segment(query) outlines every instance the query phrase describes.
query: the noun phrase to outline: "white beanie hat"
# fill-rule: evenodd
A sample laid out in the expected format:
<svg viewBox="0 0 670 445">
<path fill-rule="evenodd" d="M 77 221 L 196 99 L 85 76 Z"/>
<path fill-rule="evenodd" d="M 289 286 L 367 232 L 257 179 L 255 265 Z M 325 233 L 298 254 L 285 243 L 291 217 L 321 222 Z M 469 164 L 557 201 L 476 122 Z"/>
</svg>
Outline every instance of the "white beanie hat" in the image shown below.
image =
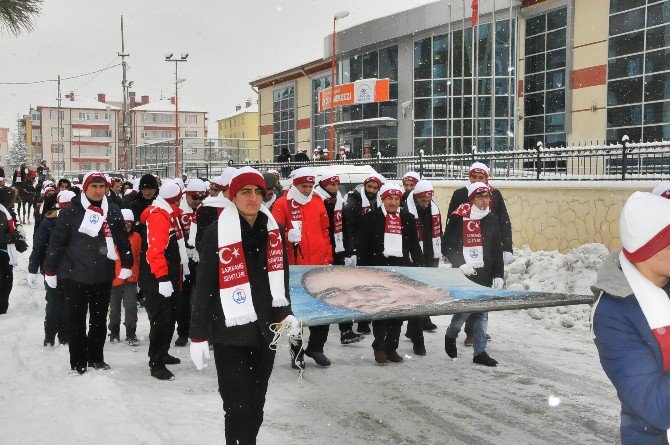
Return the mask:
<svg viewBox="0 0 670 445">
<path fill-rule="evenodd" d="M 484 164 L 480 162 L 474 162 L 471 166 L 469 171 L 469 175 L 473 173 L 479 173 L 484 174 L 488 179 L 490 175 L 490 173 L 489 168 Z"/>
<path fill-rule="evenodd" d="M 173 181 L 166 178 L 162 180 L 162 184 L 159 189 L 159 196 L 165 200 L 174 204 L 174 203 L 178 202 L 181 197 L 182 191 L 180 187 Z"/>
<path fill-rule="evenodd" d="M 385 199 L 388 196 L 397 196 L 402 197 L 403 193 L 403 189 L 398 185 L 390 182 L 383 185 L 380 189 L 378 195 L 381 200 Z"/>
<path fill-rule="evenodd" d="M 134 221 L 134 215 L 132 211 L 132 210 L 124 208 L 125 209 L 121 209 L 122 214 L 125 221 Z"/>
<path fill-rule="evenodd" d="M 189 181 L 187 186 L 186 187 L 185 191 L 187 194 L 194 193 L 204 193 L 207 191 L 207 187 L 205 183 L 205 182 L 198 178 L 194 178 Z"/>
<path fill-rule="evenodd" d="M 316 174 L 315 174 L 314 170 L 308 167 L 302 167 L 293 171 L 291 175 L 293 184 L 296 185 L 304 183 L 313 184 L 315 183 Z"/>
<path fill-rule="evenodd" d="M 338 174 L 334 169 L 328 168 L 321 171 L 321 177 L 319 182 L 323 184 L 328 184 L 334 182 L 340 183 L 340 179 Z"/>
<path fill-rule="evenodd" d="M 402 182 L 410 181 L 416 184 L 420 181 L 420 176 L 417 172 L 413 171 L 410 171 L 405 174 L 402 179 Z"/>
<path fill-rule="evenodd" d="M 424 180 L 420 180 L 416 185 L 413 191 L 414 197 L 420 198 L 427 197 L 433 197 L 434 193 L 434 189 L 432 185 L 429 181 Z"/>
<path fill-rule="evenodd" d="M 77 195 L 73 192 L 69 190 L 63 190 L 58 193 L 57 197 L 57 201 L 59 204 L 72 202 L 71 201 L 71 199 Z"/>
<path fill-rule="evenodd" d="M 221 175 L 221 184 L 225 191 L 230 185 L 230 183 L 233 177 L 238 173 L 239 169 L 238 169 L 234 167 L 226 167 L 223 171 Z"/>
<path fill-rule="evenodd" d="M 642 262 L 648 259 L 670 244 L 670 200 L 654 194 L 643 192 L 636 192 L 625 201 L 620 218 L 620 236 L 623 248 L 622 250 L 627 259 L 632 262 Z"/>
<path fill-rule="evenodd" d="M 175 182 L 180 188 L 180 189 L 184 190 L 185 186 L 183 180 L 180 178 L 176 178 L 172 181 Z"/>
<path fill-rule="evenodd" d="M 652 193 L 659 196 L 670 199 L 670 182 L 666 181 L 662 182 L 653 189 Z"/>
<path fill-rule="evenodd" d="M 490 188 L 487 184 L 479 182 L 474 182 L 476 183 L 472 183 L 468 184 L 467 188 L 468 192 L 468 200 L 471 201 L 474 196 L 478 194 L 488 192 L 490 193 Z"/>
</svg>

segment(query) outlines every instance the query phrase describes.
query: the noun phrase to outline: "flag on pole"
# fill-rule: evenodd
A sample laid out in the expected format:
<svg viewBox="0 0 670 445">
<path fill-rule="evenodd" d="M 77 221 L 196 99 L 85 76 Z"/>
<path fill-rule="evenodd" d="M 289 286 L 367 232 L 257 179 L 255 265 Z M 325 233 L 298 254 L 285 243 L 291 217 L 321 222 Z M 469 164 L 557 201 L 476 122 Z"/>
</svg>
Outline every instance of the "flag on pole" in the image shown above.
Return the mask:
<svg viewBox="0 0 670 445">
<path fill-rule="evenodd" d="M 478 0 L 472 0 L 471 6 L 472 10 L 472 13 L 471 26 L 473 26 L 477 25 L 478 21 L 478 16 L 479 12 L 478 7 Z"/>
</svg>

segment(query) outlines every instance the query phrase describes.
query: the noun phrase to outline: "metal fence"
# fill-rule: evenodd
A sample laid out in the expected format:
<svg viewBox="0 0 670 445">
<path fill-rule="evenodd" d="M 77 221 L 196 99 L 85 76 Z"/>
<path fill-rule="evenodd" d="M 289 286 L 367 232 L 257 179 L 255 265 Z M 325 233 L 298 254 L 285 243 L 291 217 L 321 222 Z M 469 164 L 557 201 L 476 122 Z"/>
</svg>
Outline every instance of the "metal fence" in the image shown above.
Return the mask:
<svg viewBox="0 0 670 445">
<path fill-rule="evenodd" d="M 425 179 L 461 179 L 466 177 L 472 162 L 483 162 L 491 169 L 491 176 L 499 180 L 623 180 L 632 179 L 653 180 L 670 179 L 670 142 L 632 143 L 625 141 L 620 144 L 608 145 L 577 146 L 561 148 L 545 148 L 541 146 L 534 150 L 480 152 L 475 149 L 470 153 L 437 155 L 422 155 L 385 158 L 381 156 L 370 158 L 323 161 L 276 163 L 250 161 L 252 150 L 237 152 L 235 157 L 229 147 L 226 155 L 221 147 L 199 147 L 191 153 L 181 148 L 186 154 L 179 163 L 190 176 L 210 177 L 220 174 L 225 167 L 231 165 L 237 167 L 250 165 L 262 171 L 275 168 L 286 178 L 292 170 L 303 166 L 352 165 L 369 165 L 388 179 L 400 179 L 407 171 L 416 171 Z M 149 172 L 173 177 L 174 167 L 174 146 L 164 145 L 149 147 L 138 163 L 136 174 Z"/>
</svg>

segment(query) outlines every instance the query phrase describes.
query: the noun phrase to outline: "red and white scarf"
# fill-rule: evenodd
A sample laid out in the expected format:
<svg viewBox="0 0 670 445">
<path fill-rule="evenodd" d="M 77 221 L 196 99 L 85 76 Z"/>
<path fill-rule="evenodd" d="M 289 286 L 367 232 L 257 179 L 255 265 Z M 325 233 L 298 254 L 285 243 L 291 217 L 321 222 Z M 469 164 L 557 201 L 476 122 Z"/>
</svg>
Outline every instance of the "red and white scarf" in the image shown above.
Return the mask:
<svg viewBox="0 0 670 445">
<path fill-rule="evenodd" d="M 240 217 L 236 207 L 232 205 L 224 209 L 219 216 L 218 223 L 219 288 L 221 304 L 225 318 L 225 323 L 227 327 L 247 324 L 257 320 L 257 315 L 254 308 L 248 272 L 242 243 Z M 265 207 L 261 206 L 260 211 L 267 216 L 268 242 L 266 248 L 267 258 L 266 263 L 272 299 L 272 307 L 283 307 L 289 305 L 285 295 L 283 246 L 280 231 L 275 219 Z"/>
<path fill-rule="evenodd" d="M 441 237 L 442 233 L 441 226 L 441 215 L 439 209 L 435 203 L 431 199 L 431 209 L 432 223 L 431 238 L 433 249 L 433 258 L 441 258 Z M 414 192 L 412 192 L 408 195 L 407 202 L 407 209 L 415 218 L 418 234 L 419 241 L 422 251 L 424 242 L 421 221 L 419 217 L 418 212 L 414 198 Z"/>
<path fill-rule="evenodd" d="M 365 193 L 365 187 L 362 187 L 359 191 L 361 198 L 361 208 L 360 215 L 364 215 L 368 213 L 373 210 L 372 209 L 371 204 Z M 379 206 L 379 201 L 378 204 Z"/>
<path fill-rule="evenodd" d="M 621 268 L 637 300 L 649 326 L 661 349 L 663 361 L 663 369 L 665 372 L 670 371 L 670 300 L 665 291 L 654 284 L 640 273 L 631 262 L 627 259 L 622 251 L 619 255 Z"/>
<path fill-rule="evenodd" d="M 215 196 L 208 196 L 198 208 L 197 208 L 190 225 L 188 236 L 188 244 L 192 246 L 196 246 L 196 236 L 198 232 L 197 216 L 197 212 L 203 207 L 212 207 L 218 209 L 219 216 L 225 207 L 232 203 L 220 193 L 219 195 Z"/>
<path fill-rule="evenodd" d="M 307 196 L 303 195 L 295 186 L 291 186 L 287 193 L 287 206 L 290 213 L 291 228 L 302 229 L 302 219 L 301 208 L 312 200 L 313 193 L 311 193 Z"/>
<path fill-rule="evenodd" d="M 196 245 L 191 243 L 191 238 L 190 236 L 191 226 L 196 223 L 196 211 L 190 207 L 184 196 L 180 202 L 180 209 L 182 212 L 179 218 L 184 232 L 184 239 L 188 240 L 189 246 L 186 247 L 188 257 L 195 262 L 199 262 L 199 257 L 197 251 L 194 246 Z"/>
<path fill-rule="evenodd" d="M 477 207 L 469 203 L 465 203 L 458 207 L 452 214 L 463 217 L 462 231 L 463 243 L 463 254 L 465 262 L 475 268 L 480 268 L 484 267 L 483 243 L 483 238 L 481 230 L 481 219 L 489 213 L 489 209 L 481 210 Z"/>
<path fill-rule="evenodd" d="M 393 214 L 388 213 L 382 204 L 381 209 L 385 217 L 384 246 L 383 255 L 386 257 L 403 257 L 402 240 L 402 225 L 399 211 Z"/>
<path fill-rule="evenodd" d="M 162 209 L 170 215 L 170 220 L 172 227 L 172 231 L 174 234 L 177 241 L 180 258 L 180 263 L 184 268 L 184 275 L 188 275 L 190 273 L 188 270 L 188 256 L 182 229 L 179 219 L 179 215 L 175 212 L 170 204 L 161 196 L 157 196 L 153 201 L 152 206 Z"/>
<path fill-rule="evenodd" d="M 80 195 L 81 205 L 86 210 L 78 231 L 91 237 L 96 237 L 102 231 L 105 238 L 107 252 L 106 257 L 115 262 L 118 258 L 109 225 L 106 220 L 108 213 L 108 203 L 107 199 L 104 195 L 100 207 L 93 206 L 87 198 L 84 192 Z"/>
<path fill-rule="evenodd" d="M 18 265 L 18 252 L 13 242 L 12 244 L 7 244 L 7 251 L 9 258 L 9 263 L 12 267 Z M 17 231 L 15 222 L 11 215 L 7 209 L 4 205 L 0 204 L 0 211 L 6 216 L 10 235 Z"/>
<path fill-rule="evenodd" d="M 334 198 L 328 192 L 320 186 L 314 187 L 314 192 L 320 196 L 324 201 L 324 202 L 335 199 L 335 203 L 333 219 L 333 223 L 335 247 L 335 253 L 344 252 L 343 239 L 343 205 L 344 201 L 339 189 Z"/>
</svg>

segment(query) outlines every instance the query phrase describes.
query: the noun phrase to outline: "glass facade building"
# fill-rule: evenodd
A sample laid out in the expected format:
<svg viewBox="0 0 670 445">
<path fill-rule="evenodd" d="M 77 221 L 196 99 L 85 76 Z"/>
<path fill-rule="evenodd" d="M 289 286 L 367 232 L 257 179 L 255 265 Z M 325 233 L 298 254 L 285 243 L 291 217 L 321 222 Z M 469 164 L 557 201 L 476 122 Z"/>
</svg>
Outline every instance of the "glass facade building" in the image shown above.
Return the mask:
<svg viewBox="0 0 670 445">
<path fill-rule="evenodd" d="M 479 151 L 506 150 L 513 145 L 514 137 L 515 83 L 514 63 L 515 59 L 515 20 L 506 19 L 482 24 L 416 40 L 413 46 L 413 98 L 414 124 L 413 128 L 414 154 L 418 154 L 421 149 L 426 154 L 462 153 L 470 151 L 474 144 Z"/>
<path fill-rule="evenodd" d="M 295 112 L 296 107 L 295 100 L 295 86 L 291 85 L 277 89 L 273 91 L 273 153 L 275 159 L 285 147 L 291 152 L 295 150 L 296 133 Z"/>
<path fill-rule="evenodd" d="M 564 7 L 547 13 L 528 18 L 525 25 L 525 57 L 524 94 L 524 149 L 534 149 L 539 141 L 546 147 L 565 146 L 567 141 L 565 125 L 566 109 L 567 8 Z"/>
<path fill-rule="evenodd" d="M 611 143 L 621 142 L 622 136 L 627 135 L 632 142 L 670 140 L 670 0 L 610 0 L 609 15 L 608 67 L 607 84 L 607 141 Z"/>
</svg>

